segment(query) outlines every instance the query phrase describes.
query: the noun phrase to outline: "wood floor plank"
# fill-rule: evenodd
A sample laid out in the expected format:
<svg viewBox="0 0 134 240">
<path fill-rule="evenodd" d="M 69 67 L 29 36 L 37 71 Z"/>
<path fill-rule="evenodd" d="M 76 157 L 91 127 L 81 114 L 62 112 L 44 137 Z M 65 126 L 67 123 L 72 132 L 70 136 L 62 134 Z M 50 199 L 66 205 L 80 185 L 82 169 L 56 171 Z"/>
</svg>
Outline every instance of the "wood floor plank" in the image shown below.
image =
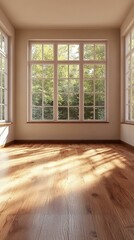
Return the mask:
<svg viewBox="0 0 134 240">
<path fill-rule="evenodd" d="M 0 240 L 95 240 L 134 240 L 134 235 L 134 151 L 120 144 L 22 144 L 18 145 L 16 144 L 0 150 L 0 222 Z"/>
</svg>

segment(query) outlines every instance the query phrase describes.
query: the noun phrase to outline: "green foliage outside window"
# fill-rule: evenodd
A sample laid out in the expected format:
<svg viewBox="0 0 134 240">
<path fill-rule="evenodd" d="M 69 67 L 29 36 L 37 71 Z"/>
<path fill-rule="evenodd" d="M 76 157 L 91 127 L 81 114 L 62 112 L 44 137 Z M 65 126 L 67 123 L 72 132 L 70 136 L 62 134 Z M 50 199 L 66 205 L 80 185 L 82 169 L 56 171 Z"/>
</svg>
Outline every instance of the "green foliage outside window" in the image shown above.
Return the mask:
<svg viewBox="0 0 134 240">
<path fill-rule="evenodd" d="M 83 46 L 83 63 L 82 67 L 83 71 L 83 98 L 84 116 L 84 120 L 105 120 L 105 92 L 106 88 L 105 84 L 106 76 L 106 65 L 104 62 L 106 59 L 106 45 L 102 43 L 84 43 Z M 55 74 L 54 55 L 54 44 L 40 43 L 32 44 L 31 53 L 31 59 L 32 63 L 31 66 L 32 88 L 32 120 L 53 120 L 54 100 L 54 78 Z M 80 62 L 79 64 L 80 57 L 79 44 L 57 44 L 57 58 L 58 62 L 56 66 L 57 68 L 57 88 L 58 120 L 79 120 L 79 113 L 80 93 Z M 76 61 L 72 63 L 68 61 Z"/>
</svg>

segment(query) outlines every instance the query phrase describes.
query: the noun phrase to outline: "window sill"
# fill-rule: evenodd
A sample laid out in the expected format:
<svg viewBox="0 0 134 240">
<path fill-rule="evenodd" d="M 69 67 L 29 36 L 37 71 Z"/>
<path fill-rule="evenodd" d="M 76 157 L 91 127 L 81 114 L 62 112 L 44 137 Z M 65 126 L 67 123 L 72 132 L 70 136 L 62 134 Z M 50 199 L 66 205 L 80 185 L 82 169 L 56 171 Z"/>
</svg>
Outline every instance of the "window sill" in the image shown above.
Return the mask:
<svg viewBox="0 0 134 240">
<path fill-rule="evenodd" d="M 134 125 L 134 122 L 121 122 L 121 124 L 132 125 Z"/>
<path fill-rule="evenodd" d="M 109 124 L 109 122 L 107 121 L 31 121 L 26 123 L 30 124 Z"/>
<path fill-rule="evenodd" d="M 10 122 L 0 122 L 0 127 L 12 125 L 14 123 Z"/>
</svg>

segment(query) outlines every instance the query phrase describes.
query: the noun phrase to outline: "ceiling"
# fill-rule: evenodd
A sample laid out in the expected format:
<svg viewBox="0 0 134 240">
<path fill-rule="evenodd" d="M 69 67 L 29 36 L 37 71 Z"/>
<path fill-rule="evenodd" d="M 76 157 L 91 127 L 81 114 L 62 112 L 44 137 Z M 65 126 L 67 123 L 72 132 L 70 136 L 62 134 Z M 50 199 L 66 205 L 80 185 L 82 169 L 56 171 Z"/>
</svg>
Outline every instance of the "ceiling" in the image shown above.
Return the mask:
<svg viewBox="0 0 134 240">
<path fill-rule="evenodd" d="M 134 0 L 0 0 L 0 6 L 16 29 L 17 28 L 21 29 L 24 28 L 84 28 L 112 28 L 119 27 L 134 3 Z"/>
</svg>

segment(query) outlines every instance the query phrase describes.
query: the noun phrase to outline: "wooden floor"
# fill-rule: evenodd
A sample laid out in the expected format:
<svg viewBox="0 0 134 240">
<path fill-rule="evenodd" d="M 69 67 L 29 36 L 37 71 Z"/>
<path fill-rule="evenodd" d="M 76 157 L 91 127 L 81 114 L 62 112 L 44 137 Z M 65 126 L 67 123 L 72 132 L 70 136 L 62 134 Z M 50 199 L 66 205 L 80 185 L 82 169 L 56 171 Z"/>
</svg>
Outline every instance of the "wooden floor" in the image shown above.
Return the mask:
<svg viewBox="0 0 134 240">
<path fill-rule="evenodd" d="M 134 240 L 134 151 L 122 145 L 118 144 L 113 145 L 109 144 L 62 144 L 64 145 L 56 144 L 33 144 L 29 145 L 23 144 L 21 145 L 13 145 L 0 150 L 0 240 Z"/>
</svg>

